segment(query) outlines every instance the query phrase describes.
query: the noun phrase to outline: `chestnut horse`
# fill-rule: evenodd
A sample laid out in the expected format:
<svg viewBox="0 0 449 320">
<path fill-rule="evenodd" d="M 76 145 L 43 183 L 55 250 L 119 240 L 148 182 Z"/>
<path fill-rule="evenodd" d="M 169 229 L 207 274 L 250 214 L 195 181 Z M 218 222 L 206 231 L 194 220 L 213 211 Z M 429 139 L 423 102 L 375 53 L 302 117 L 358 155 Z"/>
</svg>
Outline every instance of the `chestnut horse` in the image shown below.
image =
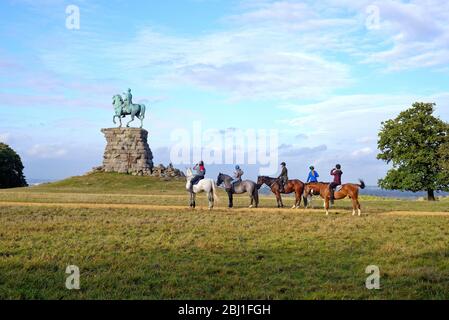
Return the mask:
<svg viewBox="0 0 449 320">
<path fill-rule="evenodd" d="M 361 214 L 361 206 L 358 200 L 359 189 L 365 189 L 365 184 L 362 179 L 359 184 L 352 184 L 350 183 L 342 185 L 340 190 L 334 192 L 334 200 L 340 200 L 348 197 L 352 200 L 353 210 L 352 215 L 355 215 L 357 209 L 359 217 Z M 304 198 L 305 206 L 307 206 L 307 197 L 311 195 L 319 194 L 324 200 L 324 207 L 326 211 L 326 215 L 330 214 L 329 213 L 329 208 L 330 196 L 329 183 L 324 183 L 321 182 L 317 183 L 309 183 L 305 185 L 304 190 Z"/>
<path fill-rule="evenodd" d="M 266 184 L 276 196 L 277 204 L 278 208 L 280 207 L 284 207 L 281 196 L 280 189 L 280 183 L 278 178 L 274 178 L 266 176 L 258 176 L 257 187 L 260 188 L 264 184 Z M 303 193 L 304 187 L 304 183 L 299 180 L 296 179 L 292 180 L 288 180 L 288 183 L 284 187 L 284 194 L 289 194 L 295 191 L 295 203 L 291 208 L 299 208 L 301 203 L 301 197 Z"/>
</svg>

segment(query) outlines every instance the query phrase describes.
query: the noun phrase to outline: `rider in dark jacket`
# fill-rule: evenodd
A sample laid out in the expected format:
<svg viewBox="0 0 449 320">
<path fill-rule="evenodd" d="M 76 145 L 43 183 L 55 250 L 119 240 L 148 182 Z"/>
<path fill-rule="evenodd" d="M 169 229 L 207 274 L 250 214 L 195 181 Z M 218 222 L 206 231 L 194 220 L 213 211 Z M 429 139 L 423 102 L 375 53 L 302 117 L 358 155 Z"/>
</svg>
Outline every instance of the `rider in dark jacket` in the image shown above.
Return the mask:
<svg viewBox="0 0 449 320">
<path fill-rule="evenodd" d="M 288 171 L 286 167 L 286 163 L 284 162 L 281 163 L 282 168 L 281 173 L 278 178 L 280 182 L 280 192 L 283 193 L 285 192 L 285 188 L 284 187 L 288 182 Z"/>
<path fill-rule="evenodd" d="M 335 168 L 331 170 L 330 174 L 334 177 L 334 179 L 332 183 L 331 182 L 329 186 L 330 194 L 330 200 L 331 204 L 334 204 L 334 190 L 337 186 L 341 185 L 341 177 L 343 173 L 341 170 L 341 165 L 339 164 L 337 164 Z"/>
</svg>

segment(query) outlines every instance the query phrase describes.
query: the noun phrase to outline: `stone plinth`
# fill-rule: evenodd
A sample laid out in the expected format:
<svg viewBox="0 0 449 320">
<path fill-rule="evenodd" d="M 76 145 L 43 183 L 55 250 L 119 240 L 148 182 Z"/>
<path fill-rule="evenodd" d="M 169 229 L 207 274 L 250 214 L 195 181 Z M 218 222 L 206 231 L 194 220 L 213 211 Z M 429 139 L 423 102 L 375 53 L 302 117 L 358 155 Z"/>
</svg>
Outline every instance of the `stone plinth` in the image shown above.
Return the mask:
<svg viewBox="0 0 449 320">
<path fill-rule="evenodd" d="M 107 143 L 105 150 L 102 170 L 106 172 L 110 172 L 127 173 L 135 175 L 151 175 L 153 167 L 153 156 L 150 148 L 147 142 L 148 133 L 146 130 L 138 128 L 108 128 L 100 130 L 105 136 Z"/>
</svg>

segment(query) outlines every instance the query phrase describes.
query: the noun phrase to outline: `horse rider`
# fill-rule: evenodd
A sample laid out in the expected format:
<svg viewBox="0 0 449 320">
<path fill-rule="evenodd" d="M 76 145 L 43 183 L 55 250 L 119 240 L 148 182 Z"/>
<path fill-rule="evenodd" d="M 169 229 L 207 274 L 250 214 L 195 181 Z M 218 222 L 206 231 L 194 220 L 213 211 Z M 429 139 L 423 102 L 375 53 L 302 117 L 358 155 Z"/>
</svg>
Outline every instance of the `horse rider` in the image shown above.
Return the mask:
<svg viewBox="0 0 449 320">
<path fill-rule="evenodd" d="M 316 179 L 320 176 L 319 175 L 317 171 L 316 172 L 314 166 L 311 166 L 309 167 L 310 171 L 307 179 L 307 183 L 312 182 L 318 182 L 318 179 Z"/>
<path fill-rule="evenodd" d="M 286 167 L 286 163 L 284 162 L 282 162 L 281 165 L 282 168 L 281 173 L 278 178 L 280 182 L 280 190 L 278 190 L 282 193 L 285 192 L 285 188 L 284 187 L 288 182 L 288 171 Z"/>
<path fill-rule="evenodd" d="M 244 173 L 242 169 L 241 169 L 239 165 L 236 165 L 235 167 L 234 178 L 232 182 L 232 189 L 233 191 L 236 184 L 241 182 L 242 181 L 241 177 L 242 177 Z"/>
<path fill-rule="evenodd" d="M 206 171 L 203 160 L 199 162 L 192 168 L 197 171 L 196 172 L 195 176 L 192 178 L 191 182 L 190 191 L 193 192 L 193 186 L 201 180 L 204 179 Z"/>
<path fill-rule="evenodd" d="M 123 93 L 125 98 L 124 101 L 124 105 L 125 109 L 127 112 L 131 112 L 131 105 L 133 104 L 132 99 L 131 89 L 129 87 L 126 93 L 125 92 Z"/>
<path fill-rule="evenodd" d="M 341 185 L 341 177 L 343 173 L 341 170 L 341 165 L 339 164 L 337 164 L 334 169 L 331 170 L 330 175 L 332 175 L 334 178 L 333 182 L 329 184 L 330 196 L 330 200 L 331 204 L 334 204 L 335 194 L 334 196 L 334 191 L 337 186 Z"/>
</svg>

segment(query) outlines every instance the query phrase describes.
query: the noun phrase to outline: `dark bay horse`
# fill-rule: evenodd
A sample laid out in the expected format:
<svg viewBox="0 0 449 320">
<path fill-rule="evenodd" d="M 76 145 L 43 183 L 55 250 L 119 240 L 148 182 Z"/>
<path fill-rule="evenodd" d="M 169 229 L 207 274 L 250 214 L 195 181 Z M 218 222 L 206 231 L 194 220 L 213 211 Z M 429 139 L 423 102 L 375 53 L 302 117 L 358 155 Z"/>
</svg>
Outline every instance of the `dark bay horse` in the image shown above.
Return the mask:
<svg viewBox="0 0 449 320">
<path fill-rule="evenodd" d="M 233 194 L 240 194 L 248 192 L 251 202 L 250 207 L 251 209 L 254 205 L 257 209 L 259 203 L 259 199 L 258 190 L 256 183 L 250 180 L 244 180 L 238 183 L 232 189 L 232 182 L 233 178 L 230 176 L 219 172 L 217 179 L 217 186 L 224 184 L 225 189 L 228 195 L 229 201 L 228 207 L 231 208 L 233 207 Z"/>
<path fill-rule="evenodd" d="M 359 217 L 361 214 L 361 206 L 358 200 L 359 189 L 365 189 L 365 184 L 363 180 L 360 180 L 360 184 L 354 184 L 350 183 L 342 185 L 340 190 L 336 190 L 334 195 L 335 200 L 340 200 L 348 197 L 352 200 L 353 210 L 352 215 L 355 215 L 357 209 Z M 319 194 L 324 200 L 324 207 L 326 211 L 326 215 L 330 214 L 329 213 L 329 208 L 330 196 L 329 183 L 324 183 L 321 182 L 317 183 L 309 183 L 305 185 L 304 192 L 304 196 L 305 206 L 307 206 L 307 196 Z"/>
<path fill-rule="evenodd" d="M 280 184 L 278 178 L 274 178 L 265 176 L 258 176 L 258 180 L 257 182 L 258 188 L 264 184 L 271 188 L 272 193 L 274 193 L 276 197 L 278 207 L 284 207 L 281 196 L 280 189 Z M 288 180 L 288 183 L 284 187 L 284 194 L 289 194 L 295 191 L 295 203 L 291 208 L 299 208 L 301 201 L 301 197 L 303 194 L 304 187 L 304 183 L 297 179 L 292 180 Z"/>
</svg>

